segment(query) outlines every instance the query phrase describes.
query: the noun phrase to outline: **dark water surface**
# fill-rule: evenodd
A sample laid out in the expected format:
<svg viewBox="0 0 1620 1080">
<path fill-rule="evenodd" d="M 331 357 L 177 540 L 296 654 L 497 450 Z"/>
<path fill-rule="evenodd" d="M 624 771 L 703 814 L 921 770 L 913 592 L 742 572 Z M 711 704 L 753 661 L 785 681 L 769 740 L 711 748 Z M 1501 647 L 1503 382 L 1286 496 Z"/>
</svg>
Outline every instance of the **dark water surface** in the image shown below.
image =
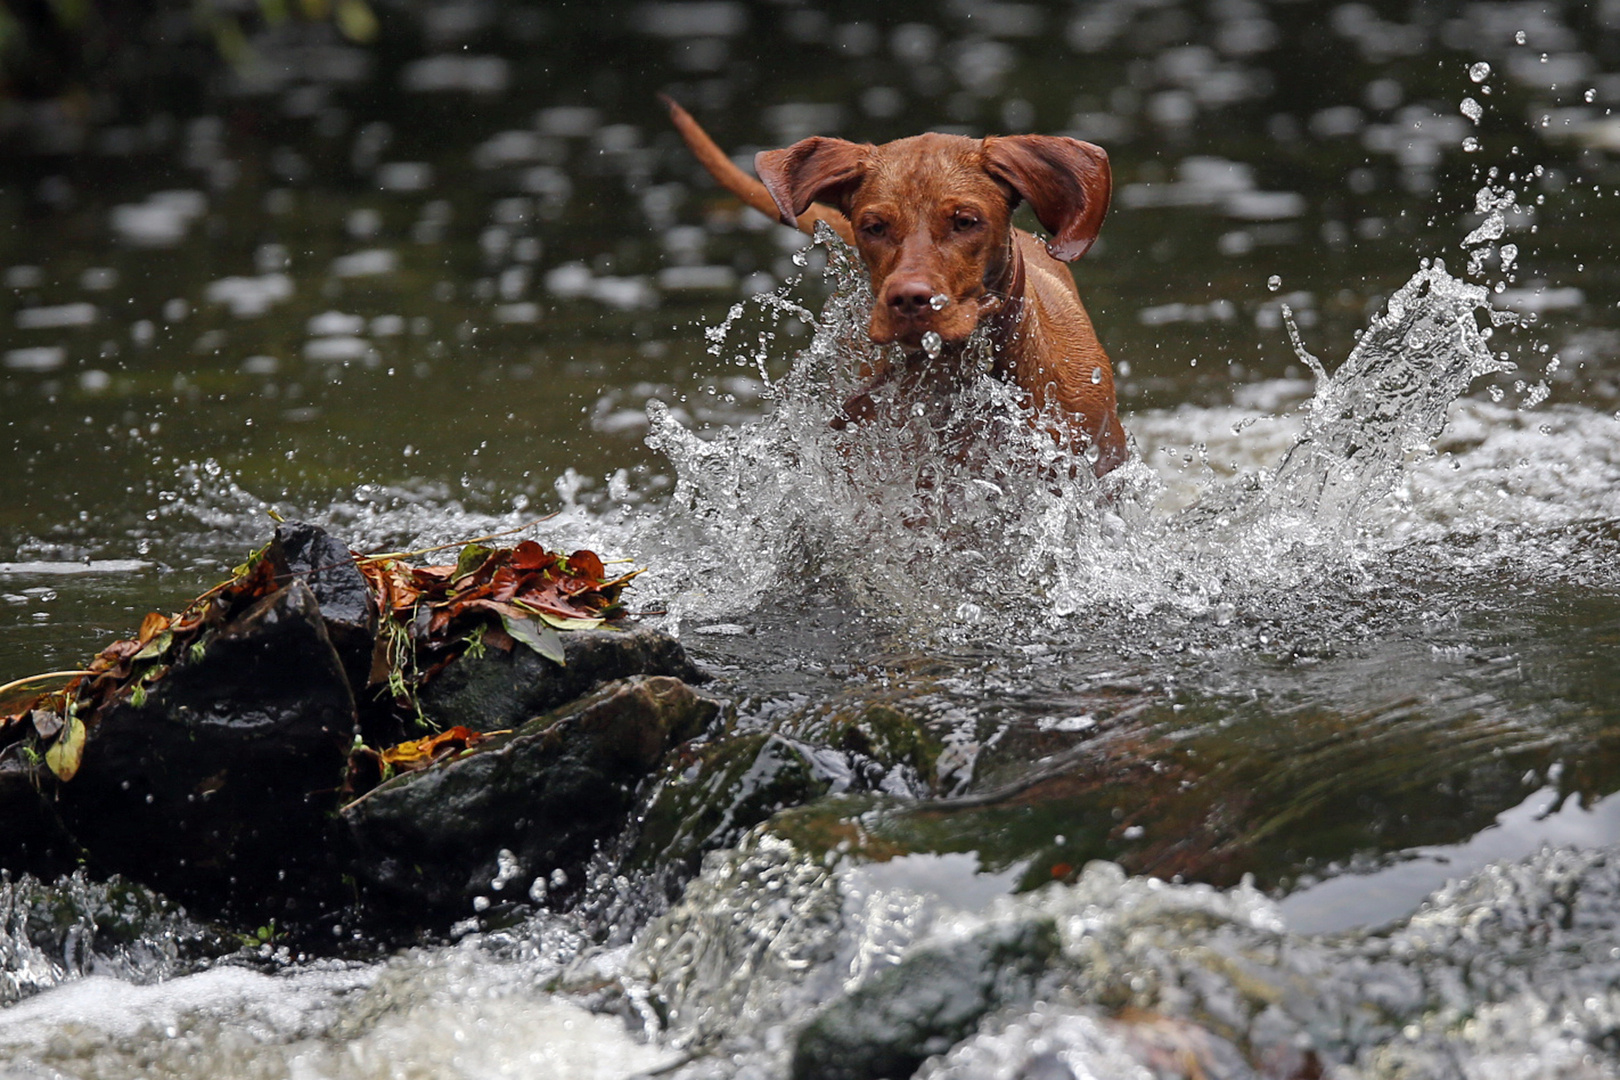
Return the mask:
<svg viewBox="0 0 1620 1080">
<path fill-rule="evenodd" d="M 1543 882 L 1587 880 L 1620 833 L 1620 267 L 1612 251 L 1620 205 L 1620 8 L 1608 3 L 855 3 L 500 4 L 377 4 L 379 38 L 362 48 L 324 24 L 265 29 L 234 68 L 182 43 L 175 15 L 90 91 L 0 105 L 0 680 L 66 667 L 218 581 L 283 515 L 317 521 L 362 549 L 471 537 L 563 510 L 530 535 L 650 564 L 640 595 L 720 678 L 746 726 L 799 725 L 880 705 L 913 715 L 960 752 L 939 787 L 953 797 L 1030 784 L 1017 798 L 967 806 L 881 793 L 808 807 L 782 833 L 811 838 L 831 820 L 935 858 L 844 889 L 961 896 L 975 868 L 998 890 L 1064 882 L 1038 903 L 1159 904 L 1309 935 L 1401 921 L 1447 879 L 1487 875 L 1432 902 L 1435 917 L 1516 903 Z M 925 130 L 1074 134 L 1109 150 L 1116 188 L 1102 239 L 1075 269 L 1145 467 L 1118 520 L 1092 513 L 1025 566 L 1033 510 L 997 540 L 876 543 L 856 513 L 771 461 L 798 403 L 780 384 L 813 331 L 756 303 L 711 339 L 734 303 L 777 288 L 816 312 L 829 292 L 802 237 L 737 206 L 689 159 L 653 97 L 670 92 L 739 157 L 816 133 L 877 142 Z M 51 1046 L 60 1015 L 110 1007 L 124 983 L 61 989 L 0 1014 L 0 1042 L 75 1075 L 135 1075 L 155 1025 L 186 1028 L 197 1057 L 160 1052 L 162 1075 L 377 1075 L 416 1052 L 447 1075 L 623 1075 L 667 1061 L 669 1045 L 731 1046 L 736 1061 L 678 1075 L 778 1075 L 772 1039 L 806 991 L 765 977 L 729 1029 L 641 1045 L 547 988 L 584 943 L 542 926 L 522 948 L 404 953 L 361 971 L 296 970 L 272 993 L 245 970 L 209 972 L 228 1010 L 204 1032 L 183 993 Z M 1333 519 L 1271 507 L 1249 531 L 1201 530 L 1175 514 L 1235 477 L 1268 477 L 1307 424 L 1311 373 L 1287 341 L 1282 304 L 1332 371 L 1423 261 L 1437 259 L 1521 319 L 1488 339 L 1504 370 L 1475 380 L 1434 442 L 1417 439 L 1400 473 L 1355 481 L 1367 497 Z M 1345 1076 L 1458 1075 L 1609 1076 L 1620 997 L 1599 929 L 1568 945 L 1590 959 L 1472 999 L 1469 1008 L 1543 1017 L 1468 1029 L 1427 999 L 1333 1045 Z M 734 463 L 735 505 L 707 522 L 687 510 L 722 490 L 678 437 L 647 446 L 649 398 Z M 840 955 L 894 952 L 935 925 L 867 910 L 835 940 Z M 989 1076 L 996 1046 L 1035 1046 L 1038 1017 L 987 1030 L 929 1075 Z M 433 1039 L 502 1021 L 532 1030 L 457 1059 Z M 1290 938 L 1299 967 L 1374 962 L 1329 939 Z M 643 940 L 641 960 L 613 974 L 667 993 L 667 957 Z M 235 1026 L 280 1046 L 267 1073 L 253 1072 Z M 1232 892 L 1144 892 L 1143 875 Z M 1514 193 L 1495 235 L 1481 188 Z M 1398 413 L 1394 384 L 1370 379 L 1358 389 Z M 737 988 L 692 977 L 717 1011 Z M 1122 885 L 1083 867 L 1101 857 L 1133 874 Z M 389 1020 L 359 1031 L 343 1000 Z M 725 902 L 724 876 L 703 875 L 709 903 Z M 939 553 L 964 560 L 959 590 Z M 467 999 L 499 1001 L 470 1021 Z"/>
</svg>

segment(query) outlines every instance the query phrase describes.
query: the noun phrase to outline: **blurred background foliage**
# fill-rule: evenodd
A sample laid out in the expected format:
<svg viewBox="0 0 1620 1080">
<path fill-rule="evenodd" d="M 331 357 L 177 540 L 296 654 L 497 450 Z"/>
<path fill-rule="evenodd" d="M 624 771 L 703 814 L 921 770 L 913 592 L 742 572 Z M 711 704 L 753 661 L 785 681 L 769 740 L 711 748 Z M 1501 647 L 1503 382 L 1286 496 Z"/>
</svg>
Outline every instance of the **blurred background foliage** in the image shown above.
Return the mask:
<svg viewBox="0 0 1620 1080">
<path fill-rule="evenodd" d="M 250 58 L 254 32 L 296 24 L 328 24 L 350 42 L 369 45 L 377 36 L 379 18 L 367 0 L 129 0 L 5 0 L 0 5 L 0 98 L 34 99 L 78 95 L 87 90 L 121 82 L 129 75 L 130 53 L 145 44 L 194 45 L 193 61 L 206 66 L 212 58 L 239 65 Z"/>
</svg>

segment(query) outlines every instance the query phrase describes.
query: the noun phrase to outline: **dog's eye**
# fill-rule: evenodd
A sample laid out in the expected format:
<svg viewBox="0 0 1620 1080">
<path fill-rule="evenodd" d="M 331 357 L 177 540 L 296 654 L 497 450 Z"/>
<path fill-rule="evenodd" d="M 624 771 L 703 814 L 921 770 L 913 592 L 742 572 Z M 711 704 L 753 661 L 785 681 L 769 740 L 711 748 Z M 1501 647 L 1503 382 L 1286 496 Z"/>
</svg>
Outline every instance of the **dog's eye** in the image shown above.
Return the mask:
<svg viewBox="0 0 1620 1080">
<path fill-rule="evenodd" d="M 959 214 L 954 217 L 954 227 L 956 231 L 961 232 L 968 231 L 978 226 L 980 223 L 979 219 L 971 215 L 965 214 Z"/>
<path fill-rule="evenodd" d="M 862 226 L 862 232 L 866 235 L 873 238 L 878 238 L 886 235 L 888 228 L 888 223 L 880 220 L 874 220 L 866 222 Z"/>
</svg>

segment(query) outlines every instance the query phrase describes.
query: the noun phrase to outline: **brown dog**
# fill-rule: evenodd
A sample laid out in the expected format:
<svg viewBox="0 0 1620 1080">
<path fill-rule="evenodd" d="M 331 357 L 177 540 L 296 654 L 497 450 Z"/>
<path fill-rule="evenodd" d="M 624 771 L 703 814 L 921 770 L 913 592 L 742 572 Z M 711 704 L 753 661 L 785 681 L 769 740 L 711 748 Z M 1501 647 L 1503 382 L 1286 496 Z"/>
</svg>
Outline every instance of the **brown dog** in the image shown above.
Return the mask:
<svg viewBox="0 0 1620 1080">
<path fill-rule="evenodd" d="M 925 378 L 941 385 L 962 375 L 964 343 L 982 321 L 989 326 L 993 350 L 992 373 L 1024 390 L 1028 407 L 1059 420 L 1051 434 L 1077 450 L 1094 448 L 1099 477 L 1123 462 L 1129 452 L 1117 414 L 1111 367 L 1064 263 L 1080 258 L 1094 241 L 1110 201 L 1111 174 L 1104 150 L 1071 138 L 1031 135 L 979 139 L 931 133 L 876 146 L 817 136 L 755 157 L 758 181 L 740 170 L 685 110 L 665 96 L 672 120 L 694 155 L 723 186 L 752 206 L 808 233 L 822 220 L 856 248 L 869 271 L 874 301 L 868 336 L 878 345 L 898 344 L 906 357 L 902 370 L 869 371 L 870 387 L 844 405 L 846 418 L 865 421 L 875 412 L 870 392 L 887 382 Z M 1011 225 L 1012 212 L 1024 200 L 1054 237 L 1049 243 Z"/>
</svg>

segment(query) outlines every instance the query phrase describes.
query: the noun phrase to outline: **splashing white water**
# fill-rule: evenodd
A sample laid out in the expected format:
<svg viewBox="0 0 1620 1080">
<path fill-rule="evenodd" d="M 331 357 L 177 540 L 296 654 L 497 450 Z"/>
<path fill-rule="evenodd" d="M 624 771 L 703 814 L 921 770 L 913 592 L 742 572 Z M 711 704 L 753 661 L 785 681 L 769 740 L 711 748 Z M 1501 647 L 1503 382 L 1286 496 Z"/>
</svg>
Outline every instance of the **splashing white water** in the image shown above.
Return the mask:
<svg viewBox="0 0 1620 1080">
<path fill-rule="evenodd" d="M 1504 369 L 1487 347 L 1489 328 L 1515 319 L 1491 308 L 1488 290 L 1450 277 L 1441 261 L 1427 262 L 1394 296 L 1331 378 L 1289 325 L 1296 351 L 1317 376 L 1297 441 L 1278 464 L 1222 485 L 1205 484 L 1188 510 L 1160 510 L 1163 484 L 1139 459 L 1097 480 L 1087 456 L 1062 448 L 1046 433 L 1053 420 L 1029 414 L 1016 389 L 985 374 L 991 346 L 980 334 L 967 351 L 978 360 L 945 390 L 871 375 L 903 367 L 905 359 L 871 345 L 864 336 L 870 293 L 849 248 L 824 235 L 835 294 L 814 324 L 813 340 L 774 389 L 773 409 L 760 423 L 701 438 L 654 403 L 649 443 L 669 456 L 679 477 L 676 496 L 658 518 L 657 584 L 670 598 L 672 619 L 713 618 L 748 610 L 770 590 L 833 578 L 872 613 L 895 615 L 904 625 L 979 633 L 987 611 L 999 626 L 1055 628 L 1079 611 L 1112 610 L 1136 617 L 1163 606 L 1197 614 L 1231 596 L 1282 590 L 1361 554 L 1367 511 L 1389 493 L 1410 456 L 1428 451 L 1452 404 L 1481 375 Z M 869 398 L 860 423 L 850 421 L 842 403 Z M 810 314 L 776 297 L 774 310 L 810 320 Z M 708 592 L 701 583 L 724 581 L 724 592 Z"/>
</svg>

